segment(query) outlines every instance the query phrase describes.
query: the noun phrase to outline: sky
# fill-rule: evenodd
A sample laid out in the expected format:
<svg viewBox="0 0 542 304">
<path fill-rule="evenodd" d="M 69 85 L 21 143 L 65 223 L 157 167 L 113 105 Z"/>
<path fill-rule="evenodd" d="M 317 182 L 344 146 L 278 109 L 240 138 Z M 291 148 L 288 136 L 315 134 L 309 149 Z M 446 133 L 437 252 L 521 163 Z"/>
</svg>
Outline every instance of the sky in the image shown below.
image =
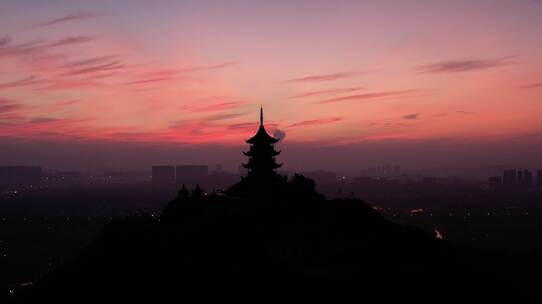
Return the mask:
<svg viewBox="0 0 542 304">
<path fill-rule="evenodd" d="M 541 164 L 542 114 L 542 0 L 496 0 L 268 1 L 166 1 L 0 0 L 0 151 L 0 165 L 36 163 L 52 167 L 143 167 L 156 163 L 225 163 L 232 168 L 242 160 L 243 141 L 256 131 L 260 105 L 264 108 L 268 131 L 282 138 L 284 165 L 295 169 L 319 168 L 340 169 L 383 163 L 417 165 Z"/>
</svg>

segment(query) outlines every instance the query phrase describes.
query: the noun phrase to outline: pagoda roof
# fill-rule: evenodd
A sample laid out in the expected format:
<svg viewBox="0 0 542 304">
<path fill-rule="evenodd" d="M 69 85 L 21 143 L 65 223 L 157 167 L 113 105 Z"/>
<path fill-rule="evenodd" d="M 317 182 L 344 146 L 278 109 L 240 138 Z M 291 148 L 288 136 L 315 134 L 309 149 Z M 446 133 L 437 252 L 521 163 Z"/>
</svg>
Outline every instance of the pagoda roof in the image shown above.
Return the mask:
<svg viewBox="0 0 542 304">
<path fill-rule="evenodd" d="M 279 140 L 276 139 L 267 133 L 263 124 L 261 124 L 256 134 L 252 137 L 245 141 L 248 142 L 246 143 L 253 144 L 257 143 L 272 144 L 277 143 Z"/>
</svg>

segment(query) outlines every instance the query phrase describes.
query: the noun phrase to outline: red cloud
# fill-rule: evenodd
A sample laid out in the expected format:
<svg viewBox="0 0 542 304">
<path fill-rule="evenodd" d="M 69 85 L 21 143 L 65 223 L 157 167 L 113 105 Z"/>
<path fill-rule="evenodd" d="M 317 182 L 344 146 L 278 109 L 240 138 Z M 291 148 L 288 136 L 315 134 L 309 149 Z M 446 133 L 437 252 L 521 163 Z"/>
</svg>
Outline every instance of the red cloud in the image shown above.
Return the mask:
<svg viewBox="0 0 542 304">
<path fill-rule="evenodd" d="M 76 104 L 80 102 L 79 100 L 65 100 L 67 101 L 62 101 L 55 104 L 57 106 L 67 106 Z"/>
<path fill-rule="evenodd" d="M 534 83 L 523 86 L 522 88 L 529 89 L 535 89 L 542 88 L 542 82 L 537 82 L 539 83 Z"/>
<path fill-rule="evenodd" d="M 312 120 L 303 121 L 289 125 L 288 128 L 301 127 L 319 125 L 329 124 L 343 120 L 343 117 L 331 117 L 333 118 L 328 118 Z"/>
<path fill-rule="evenodd" d="M 13 100 L 0 98 L 0 115 L 5 119 L 7 114 L 8 115 L 14 115 L 14 114 L 13 112 L 17 111 L 23 108 L 23 106 L 17 102 Z M 15 115 L 19 115 L 17 114 L 15 114 Z"/>
<path fill-rule="evenodd" d="M 341 72 L 339 73 L 328 74 L 320 75 L 314 75 L 297 78 L 286 80 L 289 82 L 316 82 L 329 81 L 353 77 L 358 75 L 361 73 L 355 72 Z"/>
<path fill-rule="evenodd" d="M 16 104 L 0 104 L 0 114 L 2 114 L 15 111 L 20 109 L 24 107 L 23 106 Z"/>
<path fill-rule="evenodd" d="M 103 16 L 103 14 L 96 12 L 90 12 L 86 11 L 88 12 L 77 12 L 73 13 L 54 19 L 41 23 L 35 25 L 30 28 L 33 28 L 44 27 L 67 22 L 79 20 L 99 17 Z"/>
<path fill-rule="evenodd" d="M 179 74 L 193 72 L 213 70 L 229 67 L 238 64 L 235 62 L 226 62 L 221 64 L 211 65 L 207 65 L 191 67 L 180 68 L 174 69 L 170 69 L 151 71 L 142 75 L 142 77 L 155 78 L 165 77 L 169 77 L 173 78 Z"/>
<path fill-rule="evenodd" d="M 159 77 L 160 78 L 141 79 L 143 80 L 132 81 L 124 83 L 125 84 L 130 85 L 139 84 L 150 83 L 166 81 L 172 80 L 175 78 L 171 77 Z"/>
<path fill-rule="evenodd" d="M 40 79 L 39 80 L 37 76 L 33 75 L 28 77 L 14 81 L 2 83 L 0 83 L 0 89 L 7 88 L 8 88 L 31 85 L 38 84 L 46 82 L 45 80 Z"/>
<path fill-rule="evenodd" d="M 215 103 L 198 107 L 189 108 L 190 113 L 191 112 L 211 112 L 225 110 L 233 109 L 238 107 L 241 105 L 246 104 L 246 102 L 240 101 L 234 101 L 232 102 L 227 102 Z"/>
<path fill-rule="evenodd" d="M 55 47 L 68 45 L 79 44 L 89 42 L 93 40 L 92 38 L 83 36 L 73 36 L 75 37 L 70 37 L 62 39 L 48 45 L 46 46 L 51 47 Z"/>
<path fill-rule="evenodd" d="M 292 99 L 302 98 L 316 96 L 331 94 L 338 94 L 351 92 L 356 91 L 363 89 L 362 87 L 355 87 L 351 88 L 344 88 L 332 89 L 316 91 L 313 91 L 300 94 L 289 97 Z"/>
<path fill-rule="evenodd" d="M 388 97 L 405 95 L 407 93 L 412 92 L 412 90 L 405 90 L 401 91 L 391 91 L 372 93 L 352 95 L 335 98 L 323 100 L 318 102 L 319 103 L 323 104 L 324 103 L 333 103 L 346 101 L 359 100 L 366 100 L 382 98 Z"/>
<path fill-rule="evenodd" d="M 509 59 L 514 56 L 509 56 L 493 59 L 487 59 L 465 60 L 453 60 L 440 62 L 420 67 L 419 71 L 423 73 L 448 73 L 465 72 L 469 71 L 487 69 L 499 67 L 510 64 Z"/>
<path fill-rule="evenodd" d="M 14 45 L 10 45 L 10 38 L 3 38 L 0 42 L 0 56 L 14 56 L 31 54 L 36 52 L 42 50 L 43 44 L 39 41 L 34 41 L 21 44 Z"/>
<path fill-rule="evenodd" d="M 95 65 L 78 69 L 74 69 L 68 72 L 62 74 L 62 76 L 69 76 L 86 74 L 90 74 L 98 72 L 110 71 L 119 70 L 125 67 L 125 64 L 118 60 L 114 61 L 113 61 L 98 65 Z"/>
</svg>

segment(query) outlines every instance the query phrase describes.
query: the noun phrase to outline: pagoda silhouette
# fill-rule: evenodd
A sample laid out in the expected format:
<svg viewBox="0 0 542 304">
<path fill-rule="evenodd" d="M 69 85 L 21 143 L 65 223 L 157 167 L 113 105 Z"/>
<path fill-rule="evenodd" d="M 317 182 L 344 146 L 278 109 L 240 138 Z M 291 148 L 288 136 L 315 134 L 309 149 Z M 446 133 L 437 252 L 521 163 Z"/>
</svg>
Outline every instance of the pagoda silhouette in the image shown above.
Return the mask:
<svg viewBox="0 0 542 304">
<path fill-rule="evenodd" d="M 232 196 L 245 197 L 256 196 L 260 197 L 264 194 L 277 195 L 282 192 L 286 186 L 287 176 L 282 176 L 277 173 L 277 169 L 283 165 L 276 162 L 276 158 L 281 152 L 274 149 L 279 140 L 270 135 L 266 130 L 264 125 L 263 106 L 260 109 L 260 120 L 259 127 L 255 135 L 245 141 L 250 145 L 249 150 L 242 153 L 249 158 L 247 162 L 241 165 L 248 170 L 247 176 L 242 177 L 241 181 L 229 188 L 226 192 Z"/>
<path fill-rule="evenodd" d="M 264 127 L 263 110 L 263 106 L 260 110 L 260 124 L 257 133 L 246 141 L 250 146 L 249 151 L 242 153 L 248 157 L 248 161 L 246 164 L 242 164 L 248 171 L 248 178 L 260 180 L 270 179 L 277 176 L 276 169 L 280 168 L 283 165 L 277 163 L 275 157 L 279 155 L 280 151 L 275 150 L 274 146 L 279 140 L 269 135 Z"/>
</svg>

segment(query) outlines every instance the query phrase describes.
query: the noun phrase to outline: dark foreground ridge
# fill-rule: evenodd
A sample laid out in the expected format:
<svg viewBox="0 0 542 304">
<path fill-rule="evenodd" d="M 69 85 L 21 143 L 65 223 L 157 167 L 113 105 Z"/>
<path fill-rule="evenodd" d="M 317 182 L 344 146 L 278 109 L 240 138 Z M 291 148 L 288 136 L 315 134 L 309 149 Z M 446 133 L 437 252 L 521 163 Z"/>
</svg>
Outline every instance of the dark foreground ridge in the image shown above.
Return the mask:
<svg viewBox="0 0 542 304">
<path fill-rule="evenodd" d="M 50 274 L 22 297 L 26 300 L 66 299 L 72 301 L 93 297 L 104 299 L 114 296 L 126 298 L 145 296 L 197 294 L 201 297 L 218 296 L 214 291 L 226 289 L 231 293 L 245 293 L 251 288 L 265 289 L 277 294 L 286 286 L 298 288 L 303 285 L 355 283 L 356 289 L 370 291 L 369 286 L 429 288 L 433 285 L 458 290 L 465 287 L 471 288 L 516 282 L 530 272 L 536 271 L 528 257 L 518 260 L 502 255 L 458 247 L 415 228 L 401 226 L 388 221 L 360 200 L 325 200 L 315 192 L 313 182 L 298 175 L 287 182 L 283 182 L 281 195 L 235 197 L 213 194 L 207 195 L 199 188 L 190 193 L 184 189 L 167 206 L 160 217 L 142 216 L 113 221 L 104 228 L 102 233 L 71 263 Z"/>
</svg>

